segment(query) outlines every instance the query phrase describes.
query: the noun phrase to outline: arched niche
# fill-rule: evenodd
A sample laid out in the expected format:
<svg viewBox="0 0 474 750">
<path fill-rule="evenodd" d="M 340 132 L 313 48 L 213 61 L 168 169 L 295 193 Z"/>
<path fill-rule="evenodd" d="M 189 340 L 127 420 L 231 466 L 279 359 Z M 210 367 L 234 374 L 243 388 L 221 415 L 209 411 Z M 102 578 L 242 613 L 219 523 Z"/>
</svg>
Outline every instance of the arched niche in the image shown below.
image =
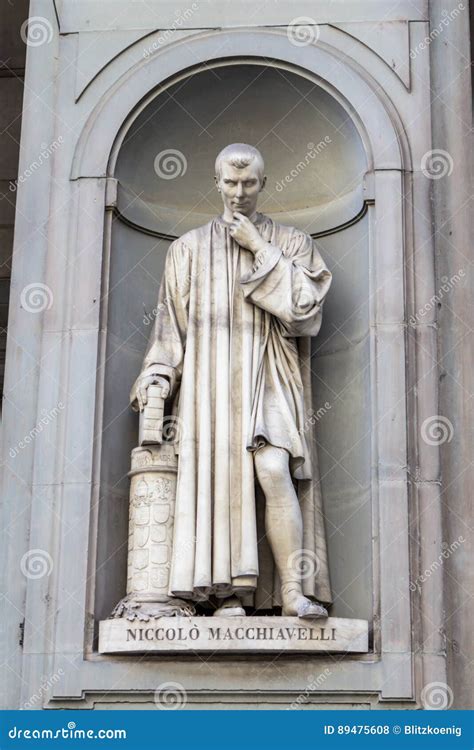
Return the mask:
<svg viewBox="0 0 474 750">
<path fill-rule="evenodd" d="M 234 61 L 211 68 L 195 69 L 160 88 L 138 112 L 131 115 L 112 154 L 112 176 L 117 182 L 117 196 L 111 228 L 104 403 L 104 430 L 102 438 L 101 494 L 98 534 L 110 542 L 98 545 L 96 584 L 96 617 L 104 617 L 124 592 L 128 511 L 128 480 L 126 474 L 131 449 L 137 444 L 137 416 L 128 409 L 128 391 L 138 372 L 149 335 L 166 252 L 172 238 L 209 220 L 222 209 L 213 181 L 214 157 L 228 142 L 241 141 L 257 144 L 266 159 L 268 181 L 258 208 L 282 223 L 294 225 L 315 236 L 334 277 L 321 332 L 315 341 L 312 368 L 319 449 L 332 581 L 336 598 L 333 615 L 373 619 L 373 589 L 371 464 L 370 329 L 369 295 L 370 199 L 366 177 L 371 161 L 359 129 L 345 107 L 313 76 L 256 60 Z M 170 180 L 161 157 L 168 156 L 177 176 Z"/>
<path fill-rule="evenodd" d="M 268 180 L 258 207 L 278 222 L 298 226 L 310 233 L 332 232 L 355 219 L 363 209 L 362 179 L 368 168 L 364 146 L 353 121 L 341 105 L 311 77 L 253 61 L 238 61 L 215 69 L 198 69 L 160 93 L 137 116 L 123 140 L 116 158 L 114 175 L 118 180 L 118 211 L 125 222 L 151 233 L 175 236 L 206 222 L 221 211 L 221 200 L 213 185 L 214 160 L 219 150 L 228 143 L 245 141 L 257 145 L 266 158 Z"/>
</svg>

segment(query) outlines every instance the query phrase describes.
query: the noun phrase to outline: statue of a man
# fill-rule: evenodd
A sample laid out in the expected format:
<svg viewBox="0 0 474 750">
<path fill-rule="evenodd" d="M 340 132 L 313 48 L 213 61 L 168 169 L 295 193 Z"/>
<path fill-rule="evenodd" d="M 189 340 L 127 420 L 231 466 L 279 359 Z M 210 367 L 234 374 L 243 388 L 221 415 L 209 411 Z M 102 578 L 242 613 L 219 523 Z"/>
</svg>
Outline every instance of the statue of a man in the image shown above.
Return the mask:
<svg viewBox="0 0 474 750">
<path fill-rule="evenodd" d="M 264 162 L 258 149 L 245 144 L 231 144 L 216 156 L 215 181 L 225 207 L 221 216 L 173 241 L 168 251 L 154 328 L 140 374 L 130 393 L 133 407 L 143 410 L 150 384 L 160 384 L 182 426 L 176 448 L 179 458 L 170 595 L 201 603 L 217 596 L 219 605 L 215 615 L 245 616 L 241 600 L 259 588 L 259 565 L 256 505 L 262 489 L 265 500 L 265 533 L 278 574 L 282 615 L 312 618 L 328 616 L 324 605 L 331 601 L 317 461 L 314 444 L 311 396 L 310 339 L 320 330 L 322 305 L 332 279 L 312 238 L 300 230 L 278 224 L 256 210 L 258 197 L 265 185 Z M 271 590 L 260 596 L 261 608 L 270 609 L 278 599 Z M 314 566 L 308 574 L 304 562 Z"/>
</svg>

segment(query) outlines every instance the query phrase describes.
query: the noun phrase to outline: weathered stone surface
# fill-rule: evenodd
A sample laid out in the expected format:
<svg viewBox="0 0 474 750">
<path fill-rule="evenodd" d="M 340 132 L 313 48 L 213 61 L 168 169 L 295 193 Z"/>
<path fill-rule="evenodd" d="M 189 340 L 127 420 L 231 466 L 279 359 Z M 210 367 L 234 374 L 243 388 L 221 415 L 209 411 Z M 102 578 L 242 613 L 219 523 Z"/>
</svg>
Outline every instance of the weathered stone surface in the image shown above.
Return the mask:
<svg viewBox="0 0 474 750">
<path fill-rule="evenodd" d="M 150 2 L 87 4 L 31 0 L 30 14 L 45 20 L 46 43 L 28 47 L 19 173 L 4 172 L 3 223 L 11 227 L 14 194 L 17 200 L 2 430 L 2 526 L 8 533 L 0 564 L 4 577 L 1 621 L 5 624 L 3 708 L 20 708 L 39 695 L 38 708 L 154 707 L 158 659 L 160 680 L 178 680 L 187 688 L 192 707 L 286 707 L 312 683 L 314 666 L 331 671 L 310 707 L 418 708 L 429 683 L 445 683 L 454 695 L 454 708 L 468 707 L 469 617 L 458 605 L 466 582 L 467 543 L 415 591 L 419 576 L 438 560 L 443 548 L 465 533 L 471 480 L 465 454 L 472 442 L 463 439 L 469 414 L 464 402 L 472 374 L 465 325 L 470 291 L 465 279 L 439 307 L 431 302 L 447 278 L 467 268 L 470 97 L 468 8 L 456 19 L 441 0 L 335 2 L 312 3 L 303 0 L 266 4 L 248 18 L 237 3 L 230 13 L 214 0 L 201 3 L 190 19 L 176 13 L 176 2 L 160 1 L 160 15 L 150 28 Z M 336 615 L 369 619 L 373 628 L 373 659 L 318 652 L 316 661 L 282 648 L 250 657 L 226 639 L 217 659 L 197 658 L 192 651 L 144 651 L 144 658 L 123 658 L 124 652 L 96 659 L 95 626 L 125 593 L 129 451 L 137 443 L 136 420 L 126 408 L 130 374 L 137 372 L 155 301 L 155 282 L 160 279 L 167 240 L 138 231 L 114 217 L 113 187 L 122 177 L 118 166 L 136 121 L 171 86 L 181 87 L 188 113 L 191 83 L 182 83 L 205 69 L 213 78 L 212 92 L 201 86 L 207 115 L 199 122 L 213 131 L 209 143 L 225 142 L 223 137 L 260 143 L 274 174 L 276 199 L 313 137 L 304 137 L 303 101 L 295 111 L 297 142 L 290 141 L 291 115 L 278 124 L 260 87 L 269 68 L 291 96 L 295 77 L 314 86 L 313 97 L 332 102 L 327 123 L 315 110 L 309 120 L 320 141 L 342 107 L 348 157 L 334 144 L 309 163 L 325 178 L 344 164 L 344 185 L 361 189 L 348 165 L 366 164 L 373 191 L 365 195 L 365 214 L 353 225 L 340 221 L 315 226 L 328 207 L 317 202 L 312 230 L 340 228 L 320 238 L 336 283 L 325 310 L 327 328 L 312 364 L 320 396 L 315 409 L 326 400 L 332 409 L 317 424 Z M 213 121 L 208 102 L 221 93 L 226 66 L 240 74 L 247 63 L 255 67 L 255 88 L 249 88 L 259 113 L 225 130 L 225 116 Z M 441 446 L 424 442 L 421 425 L 439 412 L 453 423 L 454 436 Z M 26 554 L 41 548 L 54 565 L 41 580 L 26 577 L 19 563 Z M 39 284 L 52 292 L 53 304 L 38 315 L 22 306 L 22 291 Z M 424 166 L 431 149 L 442 149 L 452 159 L 453 175 L 428 175 Z M 157 127 L 149 130 L 152 149 L 180 148 L 181 131 Z M 311 43 L 297 47 L 287 23 L 311 15 Z M 57 419 L 19 452 L 26 435 L 61 403 Z M 284 192 L 286 205 L 292 186 L 304 197 L 314 197 L 307 168 Z M 62 136 L 61 150 L 39 165 L 38 155 Z M 18 54 L 4 56 L 18 85 Z M 45 694 L 43 684 L 48 675 L 61 676 Z M 186 179 L 202 173 L 190 158 Z M 12 194 L 10 179 L 30 174 Z M 141 626 L 123 619 L 102 628 Z M 286 169 L 275 153 L 296 156 Z M 27 49 L 19 32 L 23 17 L 11 37 Z M 147 276 L 150 296 L 137 293 Z M 328 627 L 329 619 L 310 626 Z M 150 183 L 156 179 L 149 160 Z"/>
</svg>

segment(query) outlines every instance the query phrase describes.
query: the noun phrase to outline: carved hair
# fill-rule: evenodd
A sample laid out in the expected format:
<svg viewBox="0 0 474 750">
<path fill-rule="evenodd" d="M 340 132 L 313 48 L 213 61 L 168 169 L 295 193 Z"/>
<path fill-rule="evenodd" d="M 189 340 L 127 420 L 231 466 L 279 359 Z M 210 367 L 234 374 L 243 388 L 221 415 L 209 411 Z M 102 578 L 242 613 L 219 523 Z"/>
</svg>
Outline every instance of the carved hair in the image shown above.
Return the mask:
<svg viewBox="0 0 474 750">
<path fill-rule="evenodd" d="M 236 168 L 241 169 L 245 168 L 255 160 L 257 161 L 257 166 L 260 178 L 264 177 L 264 162 L 260 151 L 251 145 L 240 143 L 234 143 L 221 150 L 216 159 L 215 166 L 215 172 L 218 179 L 221 175 L 221 166 L 223 162 L 229 163 Z"/>
</svg>

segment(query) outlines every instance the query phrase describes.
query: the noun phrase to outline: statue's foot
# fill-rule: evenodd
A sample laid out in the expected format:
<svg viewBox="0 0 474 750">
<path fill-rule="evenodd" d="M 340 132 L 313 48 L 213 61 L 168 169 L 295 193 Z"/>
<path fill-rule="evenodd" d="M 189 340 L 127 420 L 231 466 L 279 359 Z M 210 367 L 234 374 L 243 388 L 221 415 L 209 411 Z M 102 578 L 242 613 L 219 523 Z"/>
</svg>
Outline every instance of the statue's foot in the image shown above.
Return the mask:
<svg viewBox="0 0 474 750">
<path fill-rule="evenodd" d="M 241 617 L 246 616 L 245 610 L 243 608 L 239 599 L 235 596 L 225 600 L 219 608 L 217 608 L 213 614 L 213 616 L 230 617 Z"/>
<path fill-rule="evenodd" d="M 282 613 L 285 616 L 295 616 L 304 619 L 311 619 L 328 618 L 328 611 L 324 606 L 317 602 L 312 601 L 301 594 L 297 593 L 285 597 Z"/>
</svg>

